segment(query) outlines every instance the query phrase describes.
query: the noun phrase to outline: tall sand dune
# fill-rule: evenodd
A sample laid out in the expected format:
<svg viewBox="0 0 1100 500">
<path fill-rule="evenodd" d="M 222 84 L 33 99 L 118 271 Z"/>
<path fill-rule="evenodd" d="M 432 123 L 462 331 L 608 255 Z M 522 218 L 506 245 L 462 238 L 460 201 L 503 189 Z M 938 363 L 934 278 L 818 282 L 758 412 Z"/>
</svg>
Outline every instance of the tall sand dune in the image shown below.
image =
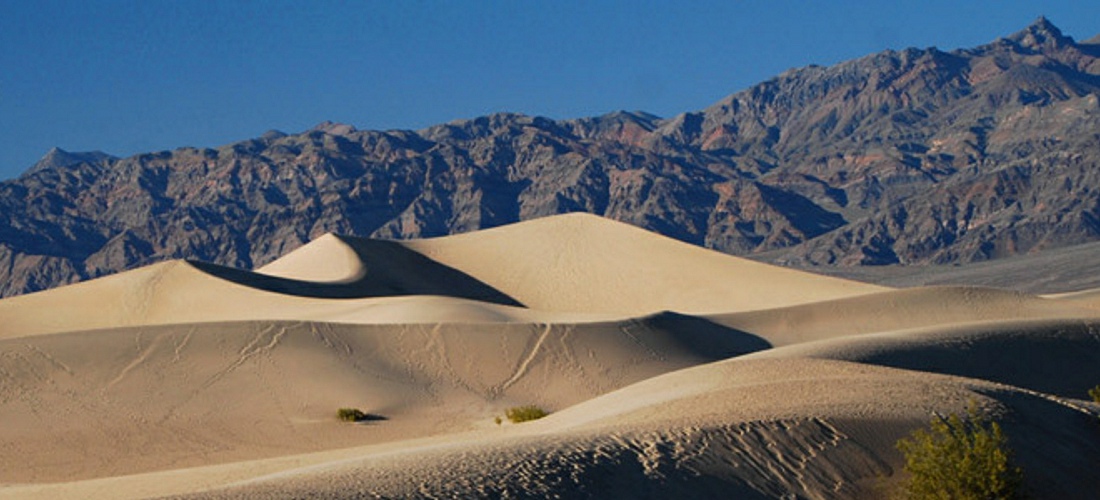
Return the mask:
<svg viewBox="0 0 1100 500">
<path fill-rule="evenodd" d="M 530 308 L 557 311 L 642 314 L 666 310 L 692 314 L 754 310 L 847 297 L 885 290 L 881 287 L 777 267 L 708 250 L 589 214 L 573 213 L 460 235 L 402 242 L 404 246 L 452 268 L 457 269 L 509 295 Z"/>
<path fill-rule="evenodd" d="M 401 243 L 327 235 L 253 272 L 198 262 L 172 261 L 43 292 L 0 301 L 0 338 L 100 328 L 216 321 L 287 320 L 372 323 L 456 321 L 465 322 L 531 321 L 560 322 L 597 321 L 671 311 L 688 313 L 741 311 L 884 291 L 878 287 L 779 268 L 702 249 L 629 226 L 589 215 L 573 214 L 532 221 L 466 235 Z M 434 300 L 416 305 L 423 296 L 448 297 L 456 301 Z M 65 304 L 65 314 L 57 314 L 58 304 Z M 440 306 L 452 314 L 442 315 Z"/>
</svg>

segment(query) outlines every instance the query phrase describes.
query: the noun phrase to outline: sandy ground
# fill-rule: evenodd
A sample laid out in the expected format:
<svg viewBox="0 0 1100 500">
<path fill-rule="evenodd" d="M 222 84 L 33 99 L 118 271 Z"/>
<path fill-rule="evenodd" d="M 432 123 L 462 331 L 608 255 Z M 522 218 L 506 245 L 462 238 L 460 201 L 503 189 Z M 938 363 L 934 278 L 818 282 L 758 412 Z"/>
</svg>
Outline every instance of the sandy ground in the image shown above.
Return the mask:
<svg viewBox="0 0 1100 500">
<path fill-rule="evenodd" d="M 0 498 L 188 498 L 563 497 L 889 498 L 902 475 L 895 441 L 933 417 L 979 405 L 1003 423 L 1034 497 L 1074 498 L 1100 491 L 1095 465 L 1100 459 L 1100 407 L 1084 400 L 1100 379 L 1100 291 L 1043 296 L 971 286 L 892 289 L 794 271 L 711 252 L 593 216 L 568 214 L 465 235 L 398 243 L 327 235 L 254 272 L 190 262 L 169 262 L 0 302 Z M 494 422 L 509 407 L 534 403 L 552 413 L 546 419 L 520 424 Z M 376 417 L 362 424 L 339 422 L 334 415 L 339 407 L 357 407 Z"/>
</svg>

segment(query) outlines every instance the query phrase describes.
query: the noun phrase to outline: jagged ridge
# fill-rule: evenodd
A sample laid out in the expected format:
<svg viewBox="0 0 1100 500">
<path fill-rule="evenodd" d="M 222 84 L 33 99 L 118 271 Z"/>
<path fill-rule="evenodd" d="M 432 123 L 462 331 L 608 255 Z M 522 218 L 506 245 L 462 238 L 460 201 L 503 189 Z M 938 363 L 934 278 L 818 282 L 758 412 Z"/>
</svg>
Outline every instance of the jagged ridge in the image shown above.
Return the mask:
<svg viewBox="0 0 1100 500">
<path fill-rule="evenodd" d="M 170 258 L 191 258 L 240 267 L 257 267 L 325 232 L 388 238 L 426 237 L 465 232 L 558 213 L 584 211 L 631 223 L 678 239 L 735 254 L 768 253 L 774 261 L 798 264 L 912 264 L 970 262 L 1097 240 L 1100 235 L 1100 180 L 1097 176 L 1100 146 L 1100 48 L 1094 43 L 1076 43 L 1042 17 L 1025 30 L 977 48 L 944 52 L 935 48 L 888 51 L 834 66 L 798 68 L 724 99 L 707 109 L 665 119 L 642 113 L 619 112 L 598 117 L 560 121 L 514 114 L 499 114 L 411 131 L 360 131 L 348 125 L 326 123 L 300 134 L 266 133 L 262 137 L 214 149 L 186 148 L 125 158 L 55 151 L 19 178 L 0 184 L 0 293 L 11 296 Z"/>
</svg>

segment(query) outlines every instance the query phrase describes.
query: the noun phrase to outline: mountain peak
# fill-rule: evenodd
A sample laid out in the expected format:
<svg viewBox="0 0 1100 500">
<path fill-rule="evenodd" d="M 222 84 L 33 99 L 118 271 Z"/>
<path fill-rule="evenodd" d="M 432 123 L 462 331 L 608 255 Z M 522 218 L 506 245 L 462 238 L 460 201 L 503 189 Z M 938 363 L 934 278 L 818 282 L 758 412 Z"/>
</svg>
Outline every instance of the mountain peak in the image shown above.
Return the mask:
<svg viewBox="0 0 1100 500">
<path fill-rule="evenodd" d="M 353 125 L 338 123 L 330 121 L 324 121 L 311 129 L 311 131 L 318 131 L 337 136 L 345 136 L 358 130 Z"/>
<path fill-rule="evenodd" d="M 263 133 L 260 137 L 262 140 L 269 141 L 274 141 L 287 136 L 287 134 L 278 130 L 272 129 Z"/>
<path fill-rule="evenodd" d="M 67 167 L 81 163 L 92 163 L 115 158 L 111 155 L 100 151 L 86 152 L 77 152 L 77 153 L 66 151 L 58 147 L 53 147 L 37 162 L 26 171 L 24 175 L 54 168 L 62 168 Z"/>
<path fill-rule="evenodd" d="M 1064 35 L 1056 26 L 1043 16 L 1039 16 L 1034 22 L 1024 29 L 1006 38 L 1024 47 L 1036 50 L 1041 50 L 1045 48 L 1060 48 L 1065 46 L 1074 44 L 1073 39 Z"/>
</svg>

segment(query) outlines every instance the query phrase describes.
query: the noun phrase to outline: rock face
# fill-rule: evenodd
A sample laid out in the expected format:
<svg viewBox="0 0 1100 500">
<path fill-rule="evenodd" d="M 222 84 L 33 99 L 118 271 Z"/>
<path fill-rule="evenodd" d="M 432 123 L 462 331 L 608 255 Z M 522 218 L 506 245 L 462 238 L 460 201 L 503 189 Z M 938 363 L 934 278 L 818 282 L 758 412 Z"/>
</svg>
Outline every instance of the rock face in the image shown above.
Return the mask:
<svg viewBox="0 0 1100 500">
<path fill-rule="evenodd" d="M 103 154 L 54 151 L 20 177 L 0 184 L 0 294 L 13 296 L 169 258 L 189 258 L 242 267 L 256 267 L 326 232 L 389 238 L 427 237 L 463 232 L 557 213 L 584 211 L 631 223 L 679 239 L 739 255 L 769 252 L 768 258 L 781 263 L 851 265 L 947 263 L 975 261 L 1100 240 L 1100 43 L 1078 43 L 1041 18 L 1021 32 L 977 48 L 944 52 L 934 48 L 884 52 L 834 66 L 798 68 L 728 97 L 706 109 L 665 119 L 642 113 L 621 113 L 564 121 L 501 113 L 412 131 L 360 131 L 348 125 L 326 123 L 294 136 L 276 132 L 216 149 L 186 148 L 119 159 Z"/>
</svg>

